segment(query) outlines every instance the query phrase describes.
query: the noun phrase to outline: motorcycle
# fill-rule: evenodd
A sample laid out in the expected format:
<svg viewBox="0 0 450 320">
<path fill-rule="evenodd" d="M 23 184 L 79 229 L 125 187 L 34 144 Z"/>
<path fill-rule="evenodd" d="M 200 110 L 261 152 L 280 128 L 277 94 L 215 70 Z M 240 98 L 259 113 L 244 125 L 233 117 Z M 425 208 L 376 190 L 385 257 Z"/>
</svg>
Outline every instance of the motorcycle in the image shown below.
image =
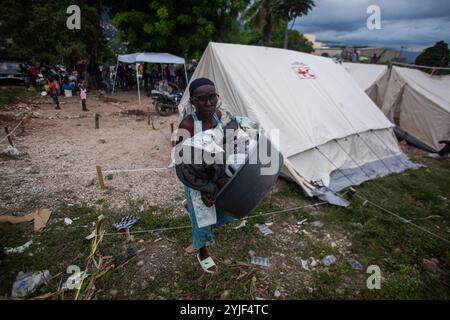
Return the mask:
<svg viewBox="0 0 450 320">
<path fill-rule="evenodd" d="M 178 105 L 181 100 L 183 93 L 178 91 L 169 92 L 168 85 L 163 83 L 164 84 L 159 85 L 158 90 L 152 90 L 151 92 L 152 102 L 155 107 L 157 113 L 162 116 L 168 116 L 173 113 L 178 112 Z"/>
</svg>

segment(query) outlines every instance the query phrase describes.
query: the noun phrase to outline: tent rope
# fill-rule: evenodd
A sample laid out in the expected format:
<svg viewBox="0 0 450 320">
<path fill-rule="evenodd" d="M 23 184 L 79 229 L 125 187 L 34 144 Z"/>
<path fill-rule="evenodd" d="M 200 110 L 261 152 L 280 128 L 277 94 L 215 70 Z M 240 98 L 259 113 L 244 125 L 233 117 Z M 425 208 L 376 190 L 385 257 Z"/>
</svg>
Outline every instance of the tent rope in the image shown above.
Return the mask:
<svg viewBox="0 0 450 320">
<path fill-rule="evenodd" d="M 362 197 L 356 194 L 358 198 L 359 198 L 365 201 L 383 211 L 391 214 L 398 218 L 402 221 L 406 221 L 408 220 L 404 218 L 397 214 L 396 214 L 389 210 L 375 203 L 368 199 L 366 194 L 361 191 L 358 191 L 365 197 Z M 427 233 L 448 243 L 450 243 L 450 240 L 449 240 L 438 235 L 414 223 L 410 222 L 407 224 L 410 224 L 420 230 L 427 232 Z M 314 147 L 340 172 L 346 179 L 348 179 L 352 185 L 357 185 L 339 168 L 317 147 Z M 333 190 L 328 189 L 331 191 Z"/>
</svg>

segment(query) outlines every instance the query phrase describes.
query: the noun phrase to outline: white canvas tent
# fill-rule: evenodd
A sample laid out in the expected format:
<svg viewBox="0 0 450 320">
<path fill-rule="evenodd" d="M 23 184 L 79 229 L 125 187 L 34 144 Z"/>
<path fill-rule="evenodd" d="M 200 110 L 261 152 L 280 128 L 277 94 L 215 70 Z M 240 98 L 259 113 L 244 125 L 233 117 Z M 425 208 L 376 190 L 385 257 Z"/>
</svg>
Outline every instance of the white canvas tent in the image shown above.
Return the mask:
<svg viewBox="0 0 450 320">
<path fill-rule="evenodd" d="M 433 152 L 439 151 L 445 145 L 438 142 L 442 140 L 450 140 L 450 76 L 432 76 L 419 70 L 394 66 L 392 70 L 382 109 L 391 121 L 397 124 L 401 130 L 405 138 L 423 148 Z"/>
<path fill-rule="evenodd" d="M 344 62 L 343 65 L 344 67 L 358 84 L 367 94 L 375 103 L 380 109 L 383 103 L 383 99 L 385 94 L 389 75 L 388 68 L 386 65 L 372 64 L 354 63 L 350 63 Z"/>
<path fill-rule="evenodd" d="M 168 53 L 132 53 L 134 54 L 119 55 L 117 60 L 116 69 L 115 79 L 113 87 L 113 93 L 115 89 L 115 85 L 117 77 L 117 68 L 120 62 L 131 64 L 136 64 L 136 71 L 140 63 L 170 64 L 183 64 L 184 66 L 186 80 L 186 84 L 188 81 L 187 72 L 186 70 L 185 59 Z M 138 72 L 136 73 L 137 79 L 137 85 L 139 101 L 139 104 L 141 104 L 140 90 L 139 85 L 139 76 Z"/>
<path fill-rule="evenodd" d="M 413 166 L 401 152 L 392 129 L 393 125 L 361 89 L 349 74 L 339 65 L 330 59 L 289 50 L 263 47 L 215 43 L 210 43 L 204 53 L 191 80 L 201 77 L 207 77 L 214 82 L 223 104 L 235 115 L 247 116 L 258 121 L 265 130 L 279 129 L 279 141 L 272 141 L 284 156 L 286 162 L 282 172 L 301 185 L 308 195 L 317 195 L 317 189 L 337 191 L 354 184 L 358 184 L 369 179 L 400 171 Z M 183 116 L 192 110 L 189 100 L 189 94 L 186 90 L 179 107 Z"/>
</svg>

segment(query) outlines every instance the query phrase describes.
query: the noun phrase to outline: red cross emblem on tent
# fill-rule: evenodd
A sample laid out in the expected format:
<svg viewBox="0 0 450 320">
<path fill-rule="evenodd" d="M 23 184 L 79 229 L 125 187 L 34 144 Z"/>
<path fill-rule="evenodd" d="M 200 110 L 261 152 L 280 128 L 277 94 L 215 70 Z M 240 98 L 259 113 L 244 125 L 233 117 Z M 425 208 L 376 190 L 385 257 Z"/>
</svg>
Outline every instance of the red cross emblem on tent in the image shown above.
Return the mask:
<svg viewBox="0 0 450 320">
<path fill-rule="evenodd" d="M 316 77 L 315 75 L 307 65 L 302 64 L 297 66 L 292 66 L 292 68 L 297 75 L 298 75 L 300 79 L 315 79 Z"/>
</svg>

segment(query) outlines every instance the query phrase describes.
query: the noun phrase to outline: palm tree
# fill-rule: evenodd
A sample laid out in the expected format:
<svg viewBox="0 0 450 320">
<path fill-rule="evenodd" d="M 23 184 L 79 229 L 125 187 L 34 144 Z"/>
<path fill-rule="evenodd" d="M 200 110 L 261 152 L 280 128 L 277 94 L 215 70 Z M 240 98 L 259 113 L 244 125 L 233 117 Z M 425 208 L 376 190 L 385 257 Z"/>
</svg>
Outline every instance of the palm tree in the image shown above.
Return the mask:
<svg viewBox="0 0 450 320">
<path fill-rule="evenodd" d="M 267 46 L 270 42 L 273 29 L 279 27 L 280 20 L 284 20 L 286 24 L 284 46 L 284 48 L 287 48 L 288 36 L 288 27 L 289 21 L 294 20 L 299 16 L 307 15 L 308 13 L 315 5 L 313 0 L 256 0 L 246 11 L 245 16 L 248 24 L 253 28 L 262 28 L 262 44 Z"/>
<path fill-rule="evenodd" d="M 262 37 L 261 41 L 263 45 L 267 46 L 270 42 L 273 28 L 277 26 L 277 22 L 274 18 L 273 11 L 273 4 L 274 0 L 257 0 L 246 10 L 244 18 L 250 27 L 255 29 L 262 27 Z"/>
<path fill-rule="evenodd" d="M 274 14 L 278 17 L 284 20 L 286 24 L 285 28 L 284 47 L 286 50 L 288 42 L 288 33 L 289 29 L 288 26 L 290 20 L 294 19 L 292 26 L 293 27 L 295 23 L 296 18 L 300 16 L 307 15 L 309 12 L 315 5 L 314 0 L 274 0 L 272 5 Z"/>
</svg>

